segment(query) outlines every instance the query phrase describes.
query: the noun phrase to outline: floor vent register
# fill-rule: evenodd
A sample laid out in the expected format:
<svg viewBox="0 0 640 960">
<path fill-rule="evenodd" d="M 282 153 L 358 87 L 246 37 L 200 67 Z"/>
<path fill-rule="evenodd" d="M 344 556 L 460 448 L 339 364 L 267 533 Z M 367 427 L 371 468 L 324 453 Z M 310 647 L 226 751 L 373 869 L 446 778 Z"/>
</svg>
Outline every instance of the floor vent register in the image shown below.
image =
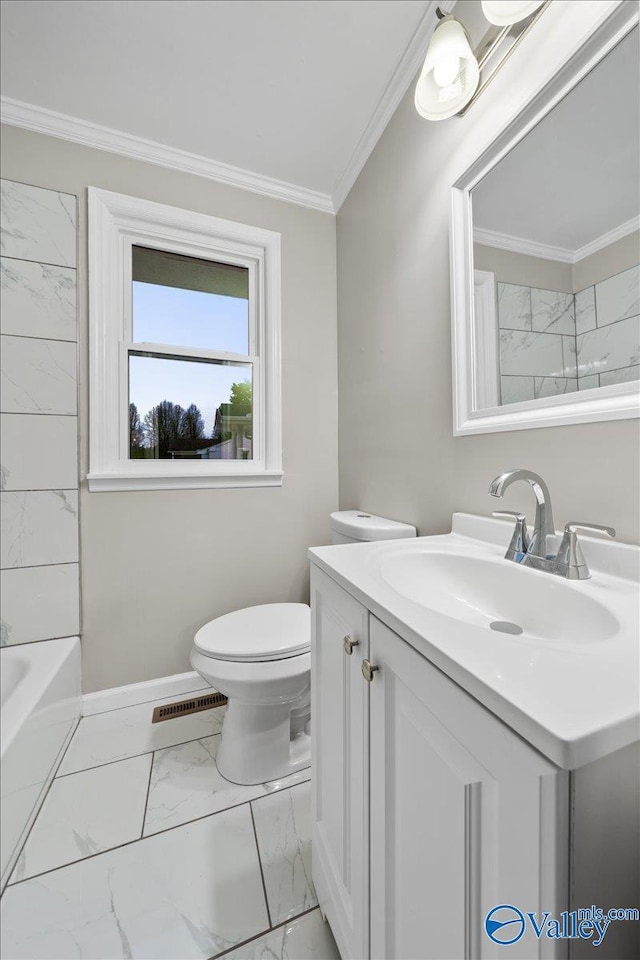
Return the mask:
<svg viewBox="0 0 640 960">
<path fill-rule="evenodd" d="M 155 707 L 153 711 L 152 722 L 155 723 L 176 718 L 182 716 L 225 705 L 227 702 L 227 697 L 220 693 L 211 693 L 213 694 L 193 698 Z"/>
</svg>

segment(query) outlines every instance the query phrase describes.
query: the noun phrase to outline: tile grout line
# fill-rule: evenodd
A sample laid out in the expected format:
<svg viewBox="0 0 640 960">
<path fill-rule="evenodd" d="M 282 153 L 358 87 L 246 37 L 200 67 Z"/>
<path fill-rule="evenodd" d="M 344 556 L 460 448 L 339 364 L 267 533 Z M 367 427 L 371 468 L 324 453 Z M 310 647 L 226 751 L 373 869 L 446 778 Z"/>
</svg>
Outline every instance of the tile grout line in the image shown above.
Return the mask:
<svg viewBox="0 0 640 960">
<path fill-rule="evenodd" d="M 26 847 L 28 841 L 40 817 L 50 793 L 57 778 L 55 772 L 40 804 L 38 811 L 21 845 L 13 867 L 5 885 L 2 895 L 3 897 L 9 887 L 24 882 L 30 878 L 24 878 L 24 880 L 17 880 L 13 883 L 10 882 L 15 871 L 19 860 Z M 80 725 L 80 717 L 63 751 L 57 766 L 56 771 L 60 767 L 68 751 Z"/>
<path fill-rule="evenodd" d="M 55 777 L 58 779 L 101 767 L 110 765 L 130 759 L 147 755 L 165 749 L 170 749 L 200 740 L 207 739 L 212 736 L 221 736 L 220 732 L 208 734 L 174 744 L 170 744 L 165 747 L 160 747 L 140 753 L 116 758 L 111 760 L 85 767 L 65 773 L 59 774 Z M 84 720 L 89 718 L 80 718 Z"/>
<path fill-rule="evenodd" d="M 202 815 L 175 825 L 161 829 L 156 832 L 108 848 L 70 862 L 61 865 L 42 872 L 14 882 L 11 886 L 13 887 L 48 875 L 89 860 L 112 853 L 117 850 L 150 840 L 155 837 L 190 825 L 228 811 L 245 805 L 249 805 L 254 801 L 242 801 L 242 802 L 228 806 L 214 812 Z M 291 784 L 293 785 L 281 788 L 278 793 L 291 789 L 300 784 Z M 9 886 L 9 881 L 5 889 L 5 892 Z M 268 902 L 267 900 L 267 911 L 269 914 Z M 147 755 L 145 754 L 139 754 L 138 757 Z M 68 774 L 64 776 L 70 776 L 74 774 Z M 258 797 L 259 801 L 264 797 Z M 34 825 L 38 818 L 34 819 Z M 266 797 L 272 794 L 265 794 Z M 124 758 L 125 760 L 134 758 Z M 95 768 L 86 768 L 90 770 Z M 77 771 L 79 773 L 86 771 Z M 255 825 L 254 827 L 254 836 L 255 834 Z M 121 761 L 112 761 L 115 762 L 123 762 Z"/>
<path fill-rule="evenodd" d="M 266 886 L 262 861 L 258 839 L 252 803 L 252 801 L 249 801 L 249 807 L 253 830 L 260 873 L 268 920 L 270 929 L 273 929 L 273 926 L 269 901 Z"/>
<path fill-rule="evenodd" d="M 72 492 L 78 490 L 79 486 L 74 487 L 64 486 L 50 486 L 52 487 L 34 488 L 12 488 L 10 489 L 4 488 L 1 493 L 49 493 L 59 491 Z M 16 569 L 14 568 L 2 568 L 5 569 Z M 57 564 L 48 564 L 52 566 Z"/>
<path fill-rule="evenodd" d="M 53 266 L 62 269 L 72 270 L 76 273 L 78 268 L 74 266 L 68 266 L 60 264 L 50 263 L 46 261 L 37 260 L 33 260 L 12 256 L 8 254 L 0 253 L 0 259 L 5 260 L 11 260 L 19 262 L 30 262 L 46 266 Z M 57 190 L 52 192 L 58 192 Z"/>
<path fill-rule="evenodd" d="M 40 564 L 33 564 L 21 566 L 4 567 L 0 568 L 2 572 L 16 570 L 37 569 L 41 569 L 45 567 L 72 566 L 79 566 L 79 560 L 74 560 L 72 561 L 66 561 L 52 562 Z M 2 493 L 23 492 L 31 492 L 29 491 L 2 491 Z M 34 491 L 32 492 L 55 492 L 53 489 L 52 490 Z M 45 638 L 48 639 L 57 639 L 55 638 Z M 39 641 L 31 641 L 35 643 Z M 23 644 L 15 644 L 19 646 Z"/>
<path fill-rule="evenodd" d="M 277 925 L 233 946 L 230 950 L 226 950 L 211 957 L 207 960 L 221 960 L 230 953 L 280 929 L 290 923 L 298 920 L 308 915 L 316 910 L 319 910 L 319 906 L 316 905 L 277 924 Z"/>
<path fill-rule="evenodd" d="M 535 330 L 531 328 L 498 326 L 498 332 L 503 331 L 523 333 L 538 335 L 554 336 L 558 337 L 563 336 L 576 338 L 582 336 L 610 327 L 614 327 L 616 324 L 624 322 L 626 320 L 635 319 L 640 315 L 636 314 L 625 317 L 621 317 L 617 319 L 588 329 L 575 334 L 552 331 L 548 329 L 542 330 Z M 42 340 L 48 338 L 38 338 Z M 63 342 L 72 342 L 70 341 L 60 341 Z M 13 337 L 18 335 L 9 335 Z"/>
<path fill-rule="evenodd" d="M 596 312 L 596 326 L 576 336 L 583 336 L 589 333 L 615 326 L 617 324 L 629 320 L 637 319 L 640 315 L 636 313 L 624 317 L 620 317 L 607 323 L 598 324 L 597 319 L 597 309 Z"/>
<path fill-rule="evenodd" d="M 43 266 L 47 266 L 58 267 L 58 268 L 72 270 L 77 273 L 78 271 L 77 260 L 75 265 L 61 264 L 48 261 L 30 258 L 13 256 L 2 253 L 2 259 L 9 259 L 21 262 L 35 263 Z"/>
<path fill-rule="evenodd" d="M 58 337 L 51 337 L 40 335 L 41 336 L 21 333 L 10 333 L 2 331 L 2 336 L 25 340 L 31 340 L 44 342 L 67 343 L 78 345 L 77 339 L 65 339 Z"/>
<path fill-rule="evenodd" d="M 52 567 L 72 565 L 78 565 L 80 561 L 76 560 L 71 561 L 51 562 L 40 564 L 35 564 L 28 567 L 15 566 L 9 567 L 0 567 L 0 572 L 5 573 L 13 571 L 28 569 L 38 569 L 46 567 Z M 64 639 L 61 637 L 56 638 L 46 638 L 49 639 Z M 2 491 L 4 496 L 8 491 Z M 76 516 L 75 522 L 77 526 L 77 514 Z M 42 492 L 55 492 L 53 491 L 39 491 Z M 16 646 L 22 645 L 24 644 L 16 644 Z"/>
<path fill-rule="evenodd" d="M 153 770 L 155 754 L 155 751 L 151 751 L 151 758 L 148 781 L 143 814 L 141 832 L 139 839 L 143 839 L 146 822 L 147 811 L 150 792 L 151 782 Z"/>
<path fill-rule="evenodd" d="M 36 492 L 40 493 L 55 492 L 76 492 L 79 487 L 57 487 L 35 488 L 31 489 L 27 488 L 10 491 L 3 490 L 2 492 L 14 492 L 18 493 L 23 492 Z"/>
<path fill-rule="evenodd" d="M 535 330 L 531 328 L 513 327 L 502 326 L 498 325 L 497 329 L 499 333 L 503 331 L 508 332 L 514 332 L 530 334 L 535 336 L 540 335 L 560 337 L 563 336 L 575 338 L 575 334 L 551 331 L 547 329 L 545 330 Z"/>
<path fill-rule="evenodd" d="M 78 418 L 78 413 L 45 413 L 41 410 L 0 410 L 0 413 L 5 417 L 73 417 Z M 3 337 L 9 336 L 9 334 L 3 333 Z M 62 341 L 66 343 L 70 341 Z"/>
</svg>

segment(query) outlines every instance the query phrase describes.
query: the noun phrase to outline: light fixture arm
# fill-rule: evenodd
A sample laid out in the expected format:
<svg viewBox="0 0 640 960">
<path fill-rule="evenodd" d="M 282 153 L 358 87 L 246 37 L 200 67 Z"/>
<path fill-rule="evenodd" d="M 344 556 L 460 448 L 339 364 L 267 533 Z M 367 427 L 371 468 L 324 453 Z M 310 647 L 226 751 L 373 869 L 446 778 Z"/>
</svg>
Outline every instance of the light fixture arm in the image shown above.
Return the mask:
<svg viewBox="0 0 640 960">
<path fill-rule="evenodd" d="M 513 28 L 511 26 L 503 27 L 491 26 L 484 35 L 474 51 L 481 71 L 482 69 L 498 45 L 506 38 Z"/>
<path fill-rule="evenodd" d="M 506 62 L 529 30 L 550 4 L 552 0 L 547 0 L 542 5 L 522 21 L 502 26 L 491 25 L 479 43 L 475 51 L 481 73 L 480 82 L 474 95 L 471 99 L 460 111 L 458 116 L 463 117 L 501 68 Z M 487 64 L 505 42 L 509 42 L 509 46 L 492 67 L 487 68 Z"/>
</svg>

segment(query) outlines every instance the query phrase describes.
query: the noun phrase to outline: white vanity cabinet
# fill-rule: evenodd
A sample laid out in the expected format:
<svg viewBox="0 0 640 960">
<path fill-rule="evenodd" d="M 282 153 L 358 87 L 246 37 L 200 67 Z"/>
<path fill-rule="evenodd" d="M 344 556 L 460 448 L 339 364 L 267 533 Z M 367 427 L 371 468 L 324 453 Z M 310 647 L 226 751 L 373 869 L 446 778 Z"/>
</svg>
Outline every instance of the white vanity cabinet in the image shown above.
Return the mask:
<svg viewBox="0 0 640 960">
<path fill-rule="evenodd" d="M 396 634 L 382 624 L 325 573 L 312 565 L 312 682 L 314 794 L 313 877 L 322 911 L 328 917 L 344 960 L 422 960 L 566 957 L 566 941 L 538 940 L 527 935 L 510 947 L 491 943 L 483 928 L 485 913 L 498 904 L 514 904 L 527 911 L 548 910 L 559 916 L 568 895 L 568 775 L 554 766 Z M 362 672 L 363 659 L 376 668 L 369 683 Z M 345 648 L 345 636 L 358 643 L 349 655 Z"/>
<path fill-rule="evenodd" d="M 320 547 L 311 549 L 312 622 L 313 846 L 313 875 L 321 908 L 330 922 L 344 960 L 542 960 L 546 958 L 638 960 L 640 951 L 640 837 L 640 700 L 639 596 L 640 550 L 629 545 L 583 540 L 592 578 L 577 583 L 504 561 L 505 528 L 499 520 L 454 513 L 450 535 Z M 520 625 L 521 635 L 492 629 L 504 625 Z"/>
<path fill-rule="evenodd" d="M 312 841 L 314 882 L 322 911 L 327 914 L 344 960 L 369 957 L 369 685 L 363 679 L 360 662 L 369 655 L 369 612 L 325 575 L 312 567 L 312 661 L 311 674 L 313 707 L 312 746 L 314 788 Z"/>
<path fill-rule="evenodd" d="M 558 949 L 526 936 L 510 947 L 493 945 L 482 928 L 487 912 L 499 904 L 516 904 L 523 910 L 550 910 L 555 917 L 567 906 L 566 846 L 568 775 L 555 767 L 391 630 L 370 616 L 370 662 L 376 668 L 370 688 L 370 956 L 379 960 L 419 958 L 423 960 L 478 960 L 494 956 L 527 958 L 565 956 L 566 942 Z"/>
</svg>

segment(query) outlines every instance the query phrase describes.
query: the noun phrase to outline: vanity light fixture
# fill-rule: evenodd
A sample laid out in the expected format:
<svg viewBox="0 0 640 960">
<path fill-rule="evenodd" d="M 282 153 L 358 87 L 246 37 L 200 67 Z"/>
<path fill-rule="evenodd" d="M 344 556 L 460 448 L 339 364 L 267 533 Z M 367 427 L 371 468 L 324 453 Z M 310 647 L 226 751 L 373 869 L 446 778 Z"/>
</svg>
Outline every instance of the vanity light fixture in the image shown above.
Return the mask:
<svg viewBox="0 0 640 960">
<path fill-rule="evenodd" d="M 481 5 L 484 16 L 490 23 L 500 26 L 509 26 L 524 20 L 542 6 L 544 0 L 482 0 Z"/>
<path fill-rule="evenodd" d="M 415 91 L 415 105 L 419 114 L 426 119 L 435 120 L 445 119 L 454 115 L 467 105 L 477 90 L 480 78 L 479 65 L 473 52 L 467 32 L 461 22 L 454 17 L 441 14 L 439 7 L 437 13 L 440 21 L 431 39 L 423 67 Z"/>
<path fill-rule="evenodd" d="M 457 115 L 462 116 L 501 66 L 530 27 L 548 5 L 551 0 L 482 0 L 483 13 L 491 26 L 474 52 L 469 35 L 463 24 L 453 16 L 446 14 L 438 7 L 436 13 L 439 21 L 429 43 L 423 67 L 416 86 L 414 100 L 417 112 L 425 119 L 440 120 Z"/>
</svg>

